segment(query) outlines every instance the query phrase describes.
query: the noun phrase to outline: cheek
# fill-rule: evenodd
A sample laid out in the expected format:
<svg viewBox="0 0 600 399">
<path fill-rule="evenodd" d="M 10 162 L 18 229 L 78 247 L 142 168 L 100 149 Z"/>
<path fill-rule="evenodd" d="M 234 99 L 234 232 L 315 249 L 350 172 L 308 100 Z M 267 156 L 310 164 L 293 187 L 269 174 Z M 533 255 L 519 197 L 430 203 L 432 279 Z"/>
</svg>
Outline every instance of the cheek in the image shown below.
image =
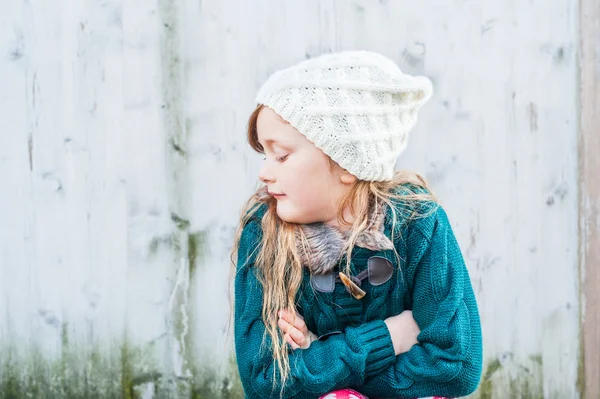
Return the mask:
<svg viewBox="0 0 600 399">
<path fill-rule="evenodd" d="M 292 185 L 294 193 L 300 197 L 307 198 L 312 198 L 315 194 L 323 196 L 328 191 L 332 188 L 335 183 L 334 177 L 330 171 L 326 160 L 312 157 L 308 159 L 301 159 L 295 164 L 290 164 L 290 174 L 288 178 L 288 184 Z"/>
<path fill-rule="evenodd" d="M 310 162 L 298 162 L 294 164 L 290 163 L 289 168 L 290 173 L 287 177 L 285 190 L 289 197 L 280 203 L 280 208 L 281 216 L 290 215 L 294 214 L 297 217 L 326 218 L 330 216 L 334 209 L 332 205 L 335 201 L 335 193 L 338 192 L 334 176 L 331 174 L 327 160 L 317 159 Z M 317 220 L 310 220 L 311 223 Z"/>
</svg>

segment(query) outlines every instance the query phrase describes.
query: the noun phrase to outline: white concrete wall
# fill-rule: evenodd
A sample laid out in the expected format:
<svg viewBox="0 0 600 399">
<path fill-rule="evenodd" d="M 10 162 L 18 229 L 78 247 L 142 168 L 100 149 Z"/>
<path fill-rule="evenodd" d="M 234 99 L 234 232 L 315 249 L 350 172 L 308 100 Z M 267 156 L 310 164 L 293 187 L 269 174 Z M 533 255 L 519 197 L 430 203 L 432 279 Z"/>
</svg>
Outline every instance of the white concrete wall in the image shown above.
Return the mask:
<svg viewBox="0 0 600 399">
<path fill-rule="evenodd" d="M 475 397 L 578 397 L 579 303 L 577 261 L 577 137 L 578 127 L 577 2 L 536 0 L 388 1 L 358 0 L 255 1 L 177 0 L 61 0 L 52 2 L 3 1 L 0 10 L 0 393 L 38 389 L 51 396 L 103 397 L 107 395 L 188 395 L 191 391 L 209 398 L 241 396 L 226 332 L 229 308 L 227 303 L 228 253 L 241 205 L 255 187 L 260 158 L 245 144 L 245 125 L 257 88 L 274 70 L 323 52 L 360 48 L 378 51 L 393 58 L 406 72 L 427 75 L 434 81 L 435 95 L 423 111 L 399 166 L 424 172 L 448 210 L 467 261 L 480 304 L 486 360 L 481 387 Z"/>
</svg>

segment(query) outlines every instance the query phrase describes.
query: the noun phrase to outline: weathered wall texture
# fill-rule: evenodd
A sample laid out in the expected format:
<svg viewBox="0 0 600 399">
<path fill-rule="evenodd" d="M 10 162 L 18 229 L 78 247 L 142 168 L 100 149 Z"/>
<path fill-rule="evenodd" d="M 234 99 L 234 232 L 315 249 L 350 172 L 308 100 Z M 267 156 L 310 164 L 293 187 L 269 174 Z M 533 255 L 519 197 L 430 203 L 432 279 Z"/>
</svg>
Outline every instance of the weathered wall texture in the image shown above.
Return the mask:
<svg viewBox="0 0 600 399">
<path fill-rule="evenodd" d="M 190 397 L 215 398 L 242 397 L 227 338 L 229 250 L 241 205 L 255 188 L 260 159 L 245 143 L 245 124 L 258 86 L 276 69 L 324 52 L 360 48 L 374 50 L 392 57 L 406 72 L 430 76 L 436 93 L 424 110 L 399 166 L 425 173 L 448 211 L 466 258 L 479 301 L 485 342 L 485 369 L 477 398 L 578 398 L 583 372 L 580 366 L 580 305 L 578 279 L 578 31 L 578 3 L 570 0 L 436 1 L 309 0 L 303 1 L 129 0 L 1 1 L 0 7 L 0 397 Z"/>
</svg>

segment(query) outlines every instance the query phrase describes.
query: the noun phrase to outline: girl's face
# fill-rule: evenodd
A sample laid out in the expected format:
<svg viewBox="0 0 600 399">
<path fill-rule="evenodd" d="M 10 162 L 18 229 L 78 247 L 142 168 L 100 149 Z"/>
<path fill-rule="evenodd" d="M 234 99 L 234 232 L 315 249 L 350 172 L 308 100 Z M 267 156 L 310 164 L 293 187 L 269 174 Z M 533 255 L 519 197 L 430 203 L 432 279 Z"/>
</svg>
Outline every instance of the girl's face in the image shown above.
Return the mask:
<svg viewBox="0 0 600 399">
<path fill-rule="evenodd" d="M 302 134 L 268 107 L 263 107 L 258 116 L 257 123 L 258 140 L 264 149 L 265 157 L 259 175 L 260 180 L 267 184 L 268 192 L 277 199 L 277 215 L 286 222 L 304 224 L 319 222 L 337 225 L 337 211 L 339 202 L 357 178 L 336 164 L 332 166 L 328 157 Z"/>
</svg>

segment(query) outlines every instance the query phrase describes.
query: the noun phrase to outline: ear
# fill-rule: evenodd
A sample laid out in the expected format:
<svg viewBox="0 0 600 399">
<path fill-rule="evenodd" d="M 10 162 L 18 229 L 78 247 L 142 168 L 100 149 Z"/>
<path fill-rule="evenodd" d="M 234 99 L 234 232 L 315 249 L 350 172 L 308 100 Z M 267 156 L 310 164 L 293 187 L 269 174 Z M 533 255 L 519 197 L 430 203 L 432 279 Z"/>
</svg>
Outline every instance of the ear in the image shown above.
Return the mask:
<svg viewBox="0 0 600 399">
<path fill-rule="evenodd" d="M 352 184 L 357 181 L 357 177 L 351 174 L 347 171 L 345 170 L 343 170 L 340 176 L 340 179 L 343 184 Z"/>
</svg>

